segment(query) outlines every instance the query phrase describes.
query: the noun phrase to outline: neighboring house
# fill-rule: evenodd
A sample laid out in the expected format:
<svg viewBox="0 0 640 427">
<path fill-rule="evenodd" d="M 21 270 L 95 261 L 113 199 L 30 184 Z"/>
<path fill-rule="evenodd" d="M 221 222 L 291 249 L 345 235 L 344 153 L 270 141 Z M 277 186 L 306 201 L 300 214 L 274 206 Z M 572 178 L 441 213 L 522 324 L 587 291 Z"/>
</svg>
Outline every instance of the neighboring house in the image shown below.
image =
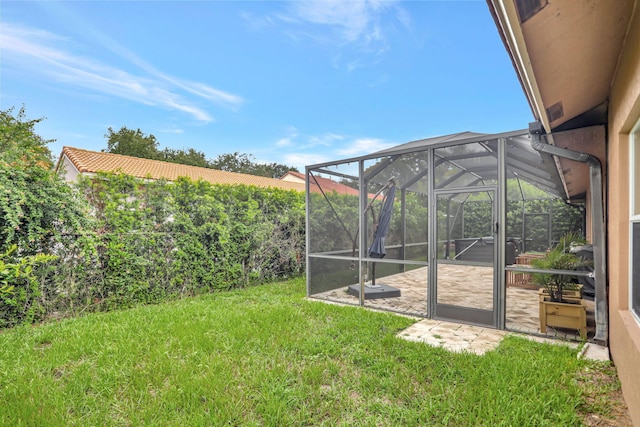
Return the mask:
<svg viewBox="0 0 640 427">
<path fill-rule="evenodd" d="M 568 195 L 577 198 L 584 197 L 589 208 L 602 197 L 603 214 L 594 215 L 592 209 L 588 222 L 601 222 L 605 230 L 607 297 L 603 299 L 601 307 L 608 316 L 606 333 L 601 339 L 608 343 L 612 359 L 617 368 L 623 392 L 635 425 L 640 425 L 640 45 L 640 0 L 486 0 L 531 107 L 534 117 L 542 124 L 544 141 L 576 151 L 590 153 L 599 159 L 603 166 L 604 176 L 602 192 L 593 186 L 594 176 L 577 163 L 558 158 L 558 168 L 563 173 Z"/>
<path fill-rule="evenodd" d="M 179 177 L 185 177 L 195 180 L 201 179 L 213 184 L 242 184 L 265 188 L 277 188 L 286 190 L 305 191 L 305 184 L 245 174 L 179 164 L 109 153 L 91 151 L 64 146 L 55 170 L 63 173 L 67 182 L 76 182 L 79 175 L 91 176 L 99 172 L 119 172 L 139 178 L 146 179 L 165 179 L 171 181 L 175 180 Z"/>
<path fill-rule="evenodd" d="M 310 192 L 320 192 L 320 187 L 326 193 L 330 193 L 335 192 L 339 194 L 342 194 L 358 196 L 360 192 L 356 189 L 330 179 L 314 175 L 314 176 L 310 183 Z M 305 174 L 293 171 L 289 171 L 280 178 L 283 181 L 295 183 L 305 184 Z"/>
</svg>

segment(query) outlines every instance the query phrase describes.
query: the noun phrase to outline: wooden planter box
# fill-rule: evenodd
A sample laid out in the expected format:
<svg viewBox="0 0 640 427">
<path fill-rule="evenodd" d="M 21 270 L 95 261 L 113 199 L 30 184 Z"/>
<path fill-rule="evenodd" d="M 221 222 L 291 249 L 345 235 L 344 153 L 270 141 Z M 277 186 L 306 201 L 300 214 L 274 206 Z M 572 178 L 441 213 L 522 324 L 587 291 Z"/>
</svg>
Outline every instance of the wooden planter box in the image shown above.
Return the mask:
<svg viewBox="0 0 640 427">
<path fill-rule="evenodd" d="M 553 327 L 569 328 L 578 330 L 582 339 L 586 339 L 587 334 L 586 321 L 586 307 L 583 300 L 576 298 L 571 299 L 567 298 L 568 302 L 557 302 L 547 301 L 548 297 L 541 293 L 539 303 L 540 331 L 545 334 L 548 326 Z"/>
<path fill-rule="evenodd" d="M 578 301 L 582 299 L 582 285 L 578 290 L 563 290 L 562 294 L 564 300 L 567 300 L 571 302 Z M 544 302 L 544 298 L 548 298 L 549 294 L 545 288 L 539 288 L 539 300 Z"/>
</svg>

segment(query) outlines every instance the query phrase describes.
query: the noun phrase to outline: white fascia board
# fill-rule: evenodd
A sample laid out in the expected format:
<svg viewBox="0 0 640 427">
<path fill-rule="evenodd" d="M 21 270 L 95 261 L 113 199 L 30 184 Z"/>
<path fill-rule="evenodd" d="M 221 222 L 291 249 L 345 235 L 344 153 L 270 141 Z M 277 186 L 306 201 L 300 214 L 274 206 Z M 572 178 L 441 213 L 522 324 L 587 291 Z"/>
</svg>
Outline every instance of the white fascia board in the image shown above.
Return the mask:
<svg viewBox="0 0 640 427">
<path fill-rule="evenodd" d="M 547 132 L 551 131 L 550 123 L 548 119 L 530 59 L 516 8 L 513 0 L 490 0 L 496 16 L 501 28 L 497 29 L 502 32 L 504 39 L 508 46 L 509 53 L 515 66 L 520 79 L 525 90 L 525 94 L 529 101 L 535 118 L 540 120 Z"/>
</svg>

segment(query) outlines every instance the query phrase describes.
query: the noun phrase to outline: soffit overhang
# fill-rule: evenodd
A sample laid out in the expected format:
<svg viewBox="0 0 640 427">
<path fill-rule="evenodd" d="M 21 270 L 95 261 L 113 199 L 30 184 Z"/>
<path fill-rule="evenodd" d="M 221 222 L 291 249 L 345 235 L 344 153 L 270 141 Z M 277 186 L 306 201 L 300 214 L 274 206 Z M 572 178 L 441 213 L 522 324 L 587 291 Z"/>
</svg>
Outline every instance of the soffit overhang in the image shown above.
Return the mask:
<svg viewBox="0 0 640 427">
<path fill-rule="evenodd" d="M 546 132 L 558 135 L 547 139 L 549 143 L 577 151 L 593 154 L 606 166 L 606 131 L 608 100 L 621 52 L 625 43 L 629 25 L 637 6 L 638 0 L 578 0 L 562 1 L 540 0 L 486 0 L 536 120 L 541 122 Z M 565 185 L 567 199 L 576 200 L 584 199 L 590 177 L 588 167 L 566 159 L 555 158 L 556 166 Z"/>
<path fill-rule="evenodd" d="M 523 0 L 486 0 L 490 9 L 501 37 L 510 56 L 534 115 L 543 125 L 546 131 L 550 132 L 575 118 L 606 104 L 631 17 L 634 11 L 635 0 L 587 0 L 573 1 Z"/>
</svg>

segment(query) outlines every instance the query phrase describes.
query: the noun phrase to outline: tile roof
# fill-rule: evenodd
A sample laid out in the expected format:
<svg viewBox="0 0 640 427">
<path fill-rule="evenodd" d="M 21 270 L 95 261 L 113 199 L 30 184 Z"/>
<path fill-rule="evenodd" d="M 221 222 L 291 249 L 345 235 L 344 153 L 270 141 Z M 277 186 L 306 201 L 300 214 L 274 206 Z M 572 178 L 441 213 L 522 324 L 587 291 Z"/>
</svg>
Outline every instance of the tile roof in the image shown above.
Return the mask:
<svg viewBox="0 0 640 427">
<path fill-rule="evenodd" d="M 318 185 L 321 187 L 324 192 L 329 194 L 335 191 L 337 194 L 360 195 L 358 190 L 341 183 L 334 181 L 330 179 L 321 177 L 314 175 L 311 180 L 310 185 L 310 191 L 315 192 L 320 192 Z M 289 171 L 285 175 L 291 175 L 301 179 L 305 181 L 305 174 L 293 171 Z"/>
<path fill-rule="evenodd" d="M 194 180 L 200 179 L 215 184 L 243 184 L 266 188 L 270 187 L 305 192 L 305 185 L 301 183 L 290 182 L 277 179 L 219 170 L 185 165 L 116 154 L 92 151 L 64 146 L 58 166 L 65 155 L 77 169 L 81 173 L 112 172 L 120 172 L 140 178 L 165 179 L 172 181 L 180 177 L 187 177 Z"/>
<path fill-rule="evenodd" d="M 282 179 L 287 175 L 291 175 L 303 180 L 305 180 L 305 174 L 303 173 L 292 171 L 288 171 L 280 178 Z"/>
</svg>

